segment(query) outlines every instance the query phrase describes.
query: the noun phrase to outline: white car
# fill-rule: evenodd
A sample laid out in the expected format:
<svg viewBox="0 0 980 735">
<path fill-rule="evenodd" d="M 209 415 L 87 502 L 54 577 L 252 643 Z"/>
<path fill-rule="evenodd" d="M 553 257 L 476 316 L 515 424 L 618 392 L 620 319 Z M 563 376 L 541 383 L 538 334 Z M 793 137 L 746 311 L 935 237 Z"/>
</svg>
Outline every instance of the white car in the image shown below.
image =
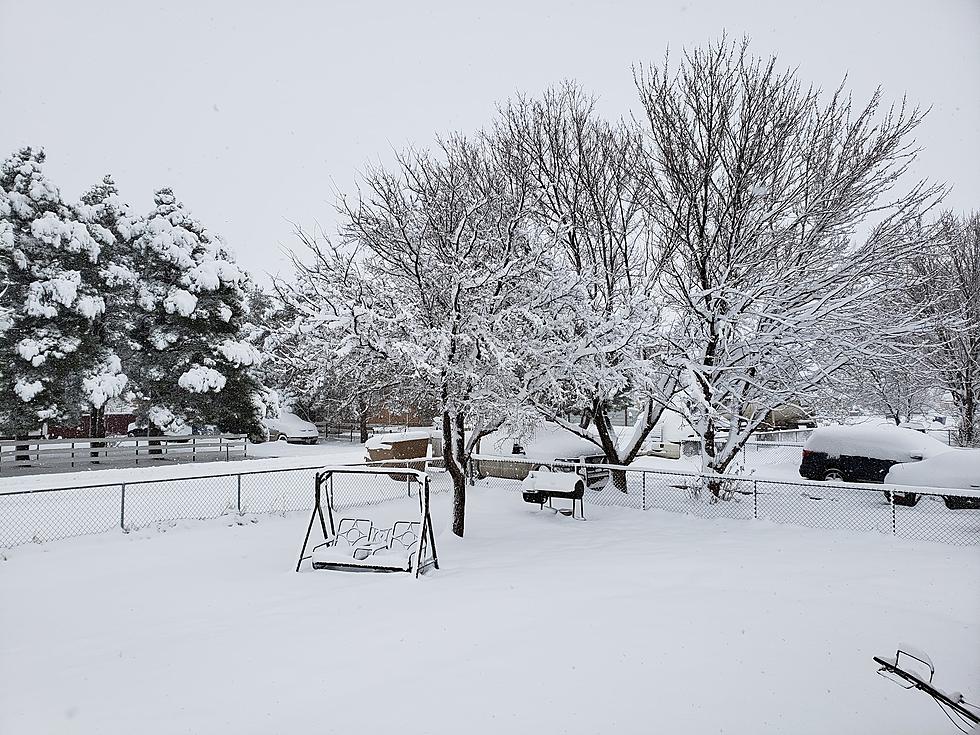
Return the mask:
<svg viewBox="0 0 980 735">
<path fill-rule="evenodd" d="M 278 418 L 267 418 L 262 421 L 269 433 L 269 440 L 274 441 L 282 440 L 292 443 L 316 444 L 319 439 L 319 431 L 313 423 L 306 421 L 294 414 L 287 411 L 281 411 Z"/>
<path fill-rule="evenodd" d="M 896 464 L 889 469 L 885 482 L 890 484 L 949 489 L 963 490 L 970 494 L 944 496 L 944 502 L 950 509 L 980 508 L 980 465 L 980 449 L 950 449 L 950 450 L 913 463 Z"/>
</svg>

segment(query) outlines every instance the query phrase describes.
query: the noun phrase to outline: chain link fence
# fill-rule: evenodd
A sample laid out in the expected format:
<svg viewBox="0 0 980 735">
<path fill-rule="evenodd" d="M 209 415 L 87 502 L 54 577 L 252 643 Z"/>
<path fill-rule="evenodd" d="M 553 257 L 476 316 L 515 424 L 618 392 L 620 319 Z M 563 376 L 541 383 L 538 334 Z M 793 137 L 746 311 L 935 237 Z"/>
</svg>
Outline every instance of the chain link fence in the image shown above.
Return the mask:
<svg viewBox="0 0 980 735">
<path fill-rule="evenodd" d="M 586 514 L 589 506 L 615 506 L 640 510 L 656 509 L 701 517 L 757 520 L 819 528 L 870 531 L 908 538 L 958 544 L 980 544 L 980 503 L 975 493 L 915 488 L 918 499 L 914 506 L 901 504 L 909 488 L 895 488 L 901 494 L 893 495 L 886 486 L 772 480 L 729 475 L 708 479 L 693 473 L 644 468 L 554 463 L 553 470 L 588 473 L 590 486 L 585 495 Z M 128 532 L 160 522 L 193 519 L 210 519 L 233 514 L 283 514 L 312 508 L 316 466 L 284 470 L 263 470 L 198 477 L 32 490 L 0 494 L 0 548 L 104 532 L 118 527 Z M 381 504 L 413 496 L 413 484 L 403 475 L 381 480 L 368 476 L 348 480 L 335 496 L 338 509 Z M 522 479 L 536 465 L 516 457 L 470 464 L 470 484 L 519 493 Z M 430 471 L 430 493 L 452 492 L 452 481 L 439 460 L 428 460 L 424 467 Z M 391 462 L 374 464 L 406 466 Z"/>
<path fill-rule="evenodd" d="M 0 493 L 0 549 L 31 543 L 39 543 L 119 529 L 129 532 L 161 522 L 184 520 L 206 520 L 234 514 L 284 514 L 313 508 L 314 477 L 321 465 L 285 470 L 261 470 L 194 477 L 48 488 Z M 375 504 L 410 496 L 412 491 L 407 480 L 378 482 L 367 476 L 362 481 L 352 482 L 338 494 L 338 509 Z M 451 491 L 452 483 L 441 469 L 441 460 L 431 460 L 424 464 L 432 473 L 430 493 Z M 374 463 L 401 466 L 396 463 Z"/>
<path fill-rule="evenodd" d="M 821 482 L 768 480 L 745 476 L 726 475 L 709 478 L 697 474 L 646 468 L 626 468 L 609 465 L 588 465 L 554 462 L 549 464 L 552 470 L 595 474 L 600 468 L 610 475 L 605 483 L 591 483 L 595 489 L 585 491 L 586 512 L 589 506 L 616 506 L 641 510 L 655 509 L 709 518 L 758 520 L 816 528 L 872 531 L 906 538 L 962 545 L 980 544 L 980 494 L 964 491 L 870 485 L 847 483 L 837 485 Z M 472 480 L 475 485 L 520 492 L 521 478 L 539 465 L 509 457 L 503 470 L 496 469 L 503 464 L 486 461 L 477 464 L 483 471 L 473 473 Z M 914 505 L 903 505 L 903 497 L 912 489 L 917 497 Z"/>
</svg>

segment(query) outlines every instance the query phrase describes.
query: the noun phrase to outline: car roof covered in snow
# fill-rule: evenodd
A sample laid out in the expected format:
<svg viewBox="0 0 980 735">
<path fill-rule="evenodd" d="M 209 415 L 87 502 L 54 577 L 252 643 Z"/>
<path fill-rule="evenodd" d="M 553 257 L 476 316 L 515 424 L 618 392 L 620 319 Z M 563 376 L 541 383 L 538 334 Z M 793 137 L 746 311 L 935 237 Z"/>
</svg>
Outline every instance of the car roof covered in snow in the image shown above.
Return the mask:
<svg viewBox="0 0 980 735">
<path fill-rule="evenodd" d="M 316 427 L 313 423 L 309 422 L 290 412 L 282 410 L 278 418 L 267 418 L 262 421 L 267 427 L 282 431 L 316 430 Z"/>
<path fill-rule="evenodd" d="M 906 463 L 893 466 L 886 477 L 884 482 L 905 485 L 914 485 L 922 487 L 929 487 L 959 489 L 980 489 L 980 449 L 947 449 L 947 451 L 919 462 Z"/>
<path fill-rule="evenodd" d="M 856 426 L 832 426 L 815 428 L 804 444 L 804 450 L 822 452 L 832 456 L 859 456 L 893 461 L 908 462 L 913 454 L 920 455 L 925 458 L 949 451 L 949 446 L 923 433 L 909 429 L 886 425 L 873 426 L 865 425 Z"/>
</svg>

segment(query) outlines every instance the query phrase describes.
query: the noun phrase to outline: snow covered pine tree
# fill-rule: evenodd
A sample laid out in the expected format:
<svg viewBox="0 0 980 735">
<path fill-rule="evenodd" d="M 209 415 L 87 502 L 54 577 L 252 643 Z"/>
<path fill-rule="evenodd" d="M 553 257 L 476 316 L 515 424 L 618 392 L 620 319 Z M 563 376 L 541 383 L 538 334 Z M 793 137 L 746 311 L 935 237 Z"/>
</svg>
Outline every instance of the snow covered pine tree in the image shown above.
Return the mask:
<svg viewBox="0 0 980 735">
<path fill-rule="evenodd" d="M 100 257 L 96 273 L 97 289 L 105 304 L 105 309 L 95 318 L 91 332 L 93 362 L 83 375 L 82 396 L 91 414 L 89 436 L 106 437 L 105 411 L 109 401 L 122 395 L 129 380 L 124 370 L 132 351 L 129 337 L 132 327 L 136 277 L 134 260 L 132 218 L 128 206 L 119 199 L 117 189 L 111 177 L 106 175 L 101 182 L 85 193 L 76 209 L 78 216 L 87 226 L 94 239 L 100 243 Z"/>
<path fill-rule="evenodd" d="M 101 245 L 64 202 L 58 189 L 43 173 L 44 151 L 25 147 L 5 161 L 0 168 L 0 244 L 6 257 L 4 297 L 7 307 L 0 320 L 0 422 L 3 433 L 21 436 L 37 432 L 45 421 L 54 420 L 77 421 L 83 379 L 91 373 L 98 344 L 92 329 L 106 306 L 96 287 L 96 271 Z"/>
<path fill-rule="evenodd" d="M 222 431 L 256 434 L 260 433 L 261 386 L 252 369 L 260 363 L 260 353 L 242 335 L 247 274 L 238 267 L 219 239 L 205 230 L 175 198 L 170 188 L 156 191 L 154 210 L 137 224 L 136 250 L 141 261 L 136 295 L 137 311 L 133 333 L 135 346 L 134 367 L 130 372 L 141 401 L 140 414 L 154 427 L 165 432 L 175 430 L 184 425 L 213 425 Z"/>
</svg>

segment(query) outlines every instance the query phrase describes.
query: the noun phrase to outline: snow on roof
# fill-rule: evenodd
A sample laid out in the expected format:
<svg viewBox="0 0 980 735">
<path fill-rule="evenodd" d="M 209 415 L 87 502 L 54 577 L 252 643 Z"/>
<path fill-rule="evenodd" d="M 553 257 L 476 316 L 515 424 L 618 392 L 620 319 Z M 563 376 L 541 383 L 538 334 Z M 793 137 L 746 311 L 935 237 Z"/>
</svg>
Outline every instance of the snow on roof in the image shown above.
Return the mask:
<svg viewBox="0 0 980 735">
<path fill-rule="evenodd" d="M 914 454 L 925 458 L 949 451 L 949 446 L 921 432 L 894 426 L 877 426 L 859 425 L 857 426 L 835 426 L 815 428 L 804 445 L 804 450 L 824 452 L 833 457 L 842 456 L 860 456 L 908 463 Z"/>
<path fill-rule="evenodd" d="M 884 482 L 904 485 L 958 489 L 980 489 L 980 449 L 947 449 L 947 451 L 919 462 L 905 463 L 893 466 L 886 477 Z"/>
<path fill-rule="evenodd" d="M 430 430 L 415 430 L 396 433 L 380 434 L 373 436 L 365 443 L 365 447 L 369 449 L 379 449 L 390 448 L 393 443 L 409 441 L 426 440 L 430 437 Z"/>
</svg>

